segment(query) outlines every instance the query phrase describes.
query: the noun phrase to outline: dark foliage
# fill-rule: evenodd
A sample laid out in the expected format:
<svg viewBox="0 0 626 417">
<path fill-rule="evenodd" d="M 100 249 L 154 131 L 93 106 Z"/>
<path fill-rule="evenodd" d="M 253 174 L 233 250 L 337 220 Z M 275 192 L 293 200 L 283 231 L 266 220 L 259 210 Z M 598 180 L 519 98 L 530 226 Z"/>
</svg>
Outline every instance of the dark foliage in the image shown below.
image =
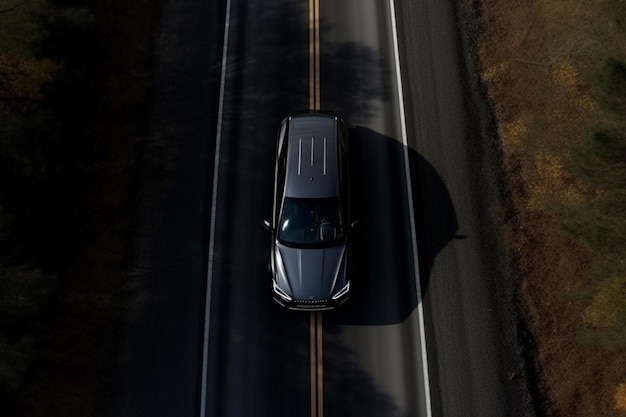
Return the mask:
<svg viewBox="0 0 626 417">
<path fill-rule="evenodd" d="M 594 82 L 598 99 L 601 105 L 607 109 L 617 114 L 626 116 L 626 63 L 613 57 L 607 57 L 603 62 L 599 70 L 596 75 Z"/>
</svg>

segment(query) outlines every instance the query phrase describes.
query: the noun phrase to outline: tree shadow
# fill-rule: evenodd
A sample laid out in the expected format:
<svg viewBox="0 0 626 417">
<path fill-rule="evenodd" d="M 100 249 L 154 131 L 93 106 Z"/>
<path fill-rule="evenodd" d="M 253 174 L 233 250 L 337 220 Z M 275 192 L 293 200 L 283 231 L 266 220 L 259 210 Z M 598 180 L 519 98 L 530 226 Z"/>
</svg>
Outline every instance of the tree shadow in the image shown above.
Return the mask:
<svg viewBox="0 0 626 417">
<path fill-rule="evenodd" d="M 392 75 L 389 70 L 390 66 L 385 55 L 369 46 L 353 42 L 344 42 L 340 43 L 332 43 L 323 50 L 320 58 L 321 64 L 321 83 L 323 84 L 322 99 L 323 106 L 342 115 L 345 120 L 354 125 L 364 123 L 377 115 L 377 103 L 388 101 L 392 95 L 390 82 Z M 358 64 L 358 71 L 354 70 Z"/>
</svg>

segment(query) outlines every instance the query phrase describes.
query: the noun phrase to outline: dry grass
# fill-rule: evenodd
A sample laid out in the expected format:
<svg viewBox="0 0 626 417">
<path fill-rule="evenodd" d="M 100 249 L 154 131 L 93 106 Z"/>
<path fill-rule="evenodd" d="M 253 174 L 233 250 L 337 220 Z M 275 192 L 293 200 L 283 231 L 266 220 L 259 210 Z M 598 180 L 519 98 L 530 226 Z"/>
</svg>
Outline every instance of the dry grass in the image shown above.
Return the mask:
<svg viewBox="0 0 626 417">
<path fill-rule="evenodd" d="M 497 116 L 499 133 L 505 153 L 505 164 L 515 216 L 508 225 L 507 236 L 524 278 L 521 293 L 523 311 L 537 345 L 535 362 L 540 380 L 540 388 L 546 397 L 545 412 L 548 416 L 586 417 L 626 415 L 626 354 L 579 344 L 579 333 L 585 324 L 607 323 L 615 319 L 613 310 L 608 311 L 602 307 L 619 305 L 623 280 L 617 280 L 597 292 L 593 308 L 564 294 L 584 294 L 590 287 L 589 266 L 599 254 L 574 241 L 564 231 L 562 225 L 563 206 L 583 206 L 596 197 L 597 192 L 577 179 L 566 167 L 571 151 L 588 140 L 592 131 L 602 124 L 612 126 L 620 124 L 598 106 L 593 95 L 591 80 L 601 61 L 608 55 L 626 59 L 626 0 L 610 0 L 565 2 L 561 0 L 482 0 L 483 31 L 479 48 L 483 79 Z"/>
</svg>

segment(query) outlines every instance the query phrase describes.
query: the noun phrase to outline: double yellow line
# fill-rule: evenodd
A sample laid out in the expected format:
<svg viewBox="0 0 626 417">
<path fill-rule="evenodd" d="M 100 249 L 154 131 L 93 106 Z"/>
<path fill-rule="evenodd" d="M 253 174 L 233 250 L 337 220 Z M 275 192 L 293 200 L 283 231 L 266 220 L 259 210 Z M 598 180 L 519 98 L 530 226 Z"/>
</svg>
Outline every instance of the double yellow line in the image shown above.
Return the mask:
<svg viewBox="0 0 626 417">
<path fill-rule="evenodd" d="M 310 110 L 320 110 L 320 40 L 319 36 L 320 32 L 320 7 L 319 0 L 309 0 L 309 106 Z"/>
<path fill-rule="evenodd" d="M 323 350 L 322 313 L 313 311 L 310 315 L 310 373 L 311 417 L 323 417 Z M 320 110 L 321 106 L 320 91 L 320 7 L 319 0 L 309 0 L 309 103 L 309 110 Z"/>
<path fill-rule="evenodd" d="M 322 313 L 313 311 L 310 315 L 310 371 L 311 417 L 323 417 L 323 365 L 322 344 L 323 340 L 322 335 Z"/>
</svg>

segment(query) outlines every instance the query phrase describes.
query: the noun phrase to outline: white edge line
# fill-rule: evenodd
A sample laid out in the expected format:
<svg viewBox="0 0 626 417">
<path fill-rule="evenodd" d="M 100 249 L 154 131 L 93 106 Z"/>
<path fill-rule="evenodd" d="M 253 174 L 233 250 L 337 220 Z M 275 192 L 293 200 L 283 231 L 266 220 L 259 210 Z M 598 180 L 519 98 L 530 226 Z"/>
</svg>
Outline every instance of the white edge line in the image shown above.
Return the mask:
<svg viewBox="0 0 626 417">
<path fill-rule="evenodd" d="M 208 363 L 208 351 L 210 327 L 211 297 L 214 257 L 215 226 L 216 224 L 216 207 L 218 192 L 218 186 L 221 142 L 222 134 L 222 124 L 224 108 L 224 101 L 229 35 L 231 0 L 227 0 L 226 9 L 223 48 L 221 67 L 220 89 L 218 109 L 214 166 L 211 212 L 207 279 L 205 301 L 204 334 L 203 347 L 201 394 L 200 413 L 200 417 L 206 417 L 207 395 Z"/>
<path fill-rule="evenodd" d="M 393 35 L 394 35 L 393 44 L 396 72 L 396 80 L 398 88 L 398 101 L 400 111 L 402 142 L 404 146 L 404 157 L 405 173 L 407 180 L 407 191 L 410 219 L 411 234 L 417 296 L 420 339 L 421 344 L 422 360 L 426 406 L 426 417 L 432 417 L 432 413 L 427 355 L 425 337 L 425 330 L 421 287 L 420 280 L 416 233 L 414 213 L 413 198 L 410 170 L 405 110 L 404 109 L 403 89 L 400 66 L 397 26 L 395 12 L 395 4 L 394 0 L 389 0 L 391 11 L 391 20 Z"/>
</svg>

